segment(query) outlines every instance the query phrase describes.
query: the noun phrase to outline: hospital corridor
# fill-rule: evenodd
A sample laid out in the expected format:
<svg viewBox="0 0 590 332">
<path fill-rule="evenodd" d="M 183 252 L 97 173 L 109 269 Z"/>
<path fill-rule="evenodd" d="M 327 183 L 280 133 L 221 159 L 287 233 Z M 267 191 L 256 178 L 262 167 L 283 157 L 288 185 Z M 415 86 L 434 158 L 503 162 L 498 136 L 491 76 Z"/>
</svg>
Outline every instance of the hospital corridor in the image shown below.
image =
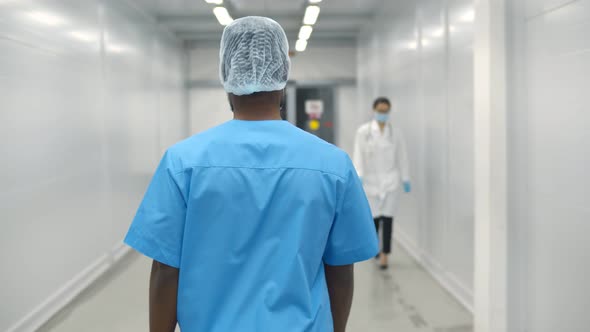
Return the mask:
<svg viewBox="0 0 590 332">
<path fill-rule="evenodd" d="M 584 101 L 590 90 L 590 0 L 0 0 L 0 332 L 590 332 L 590 240 L 590 107 Z"/>
</svg>

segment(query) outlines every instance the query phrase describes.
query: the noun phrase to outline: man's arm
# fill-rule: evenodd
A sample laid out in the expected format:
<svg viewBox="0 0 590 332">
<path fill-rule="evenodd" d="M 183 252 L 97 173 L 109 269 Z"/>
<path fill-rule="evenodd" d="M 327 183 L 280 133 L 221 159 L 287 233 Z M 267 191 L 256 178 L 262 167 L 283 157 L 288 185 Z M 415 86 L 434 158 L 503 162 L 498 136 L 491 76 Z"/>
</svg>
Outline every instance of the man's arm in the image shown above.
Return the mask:
<svg viewBox="0 0 590 332">
<path fill-rule="evenodd" d="M 154 260 L 152 265 L 149 296 L 150 300 L 150 332 L 174 332 L 177 324 L 177 299 L 178 287 L 179 269 L 160 263 Z"/>
<path fill-rule="evenodd" d="M 354 265 L 336 266 L 325 265 L 326 279 L 330 298 L 332 314 L 334 323 L 334 332 L 345 332 L 352 304 L 354 285 Z"/>
</svg>

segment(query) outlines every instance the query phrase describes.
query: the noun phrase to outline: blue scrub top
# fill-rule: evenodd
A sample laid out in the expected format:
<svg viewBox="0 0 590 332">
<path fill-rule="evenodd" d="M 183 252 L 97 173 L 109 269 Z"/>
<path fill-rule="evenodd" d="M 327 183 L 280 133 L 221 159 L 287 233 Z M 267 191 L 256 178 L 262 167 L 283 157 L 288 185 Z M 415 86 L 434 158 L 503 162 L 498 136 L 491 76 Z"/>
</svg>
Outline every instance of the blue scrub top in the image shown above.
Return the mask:
<svg viewBox="0 0 590 332">
<path fill-rule="evenodd" d="M 323 265 L 345 265 L 370 259 L 378 253 L 378 242 L 369 206 L 360 181 L 350 159 L 346 153 L 285 121 L 242 121 L 234 120 L 176 144 L 166 152 L 153 178 L 125 240 L 134 249 L 157 261 L 180 269 L 178 297 L 178 321 L 183 332 L 226 332 L 230 331 L 261 332 L 331 332 L 333 328 L 329 297 Z"/>
</svg>

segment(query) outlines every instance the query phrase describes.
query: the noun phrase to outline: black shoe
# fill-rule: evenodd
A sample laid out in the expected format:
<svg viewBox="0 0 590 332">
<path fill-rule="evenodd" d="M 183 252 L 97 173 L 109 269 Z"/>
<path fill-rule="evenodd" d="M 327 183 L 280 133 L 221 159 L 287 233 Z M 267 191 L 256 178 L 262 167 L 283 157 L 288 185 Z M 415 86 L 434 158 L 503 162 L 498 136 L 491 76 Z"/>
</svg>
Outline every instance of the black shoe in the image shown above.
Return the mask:
<svg viewBox="0 0 590 332">
<path fill-rule="evenodd" d="M 387 270 L 388 269 L 388 265 L 380 265 L 380 269 L 383 270 Z"/>
</svg>

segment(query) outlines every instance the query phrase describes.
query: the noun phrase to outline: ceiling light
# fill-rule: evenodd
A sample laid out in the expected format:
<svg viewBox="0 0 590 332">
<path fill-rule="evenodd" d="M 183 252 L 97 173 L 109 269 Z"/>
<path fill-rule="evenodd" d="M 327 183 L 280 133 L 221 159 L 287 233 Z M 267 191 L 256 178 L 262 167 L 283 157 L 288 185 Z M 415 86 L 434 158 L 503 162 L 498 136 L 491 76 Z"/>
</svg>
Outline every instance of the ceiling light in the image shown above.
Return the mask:
<svg viewBox="0 0 590 332">
<path fill-rule="evenodd" d="M 106 50 L 111 53 L 121 54 L 124 53 L 129 53 L 132 51 L 130 47 L 124 45 L 116 44 L 110 44 L 106 46 Z"/>
<path fill-rule="evenodd" d="M 318 6 L 308 6 L 306 10 L 303 22 L 307 25 L 314 25 L 316 22 L 318 18 L 320 11 L 320 7 Z"/>
<path fill-rule="evenodd" d="M 312 33 L 313 29 L 311 26 L 302 26 L 300 29 L 298 37 L 301 40 L 308 40 L 310 37 Z"/>
<path fill-rule="evenodd" d="M 62 18 L 53 14 L 46 12 L 39 11 L 35 11 L 28 14 L 28 17 L 33 20 L 37 22 L 45 24 L 51 26 L 58 26 L 63 24 L 66 22 Z"/>
<path fill-rule="evenodd" d="M 466 22 L 473 22 L 475 19 L 475 11 L 473 10 L 469 10 L 468 12 L 464 13 L 461 17 L 461 21 Z"/>
<path fill-rule="evenodd" d="M 456 27 L 451 25 L 450 27 L 449 25 L 449 31 L 451 32 L 455 32 L 457 30 Z"/>
<path fill-rule="evenodd" d="M 444 29 L 442 28 L 440 28 L 436 30 L 432 33 L 432 37 L 438 38 L 443 36 L 444 34 Z"/>
<path fill-rule="evenodd" d="M 216 17 L 220 24 L 225 26 L 233 22 L 233 19 L 229 14 L 226 8 L 224 7 L 215 7 L 213 11 Z"/>
<path fill-rule="evenodd" d="M 88 32 L 80 31 L 74 31 L 69 33 L 70 36 L 78 40 L 86 42 L 96 42 L 98 39 L 96 35 Z"/>
<path fill-rule="evenodd" d="M 307 41 L 305 40 L 301 40 L 301 39 L 296 42 L 296 47 L 295 47 L 297 52 L 303 52 L 305 51 L 307 46 Z"/>
<path fill-rule="evenodd" d="M 204 0 L 207 2 L 205 3 L 212 4 L 221 5 L 223 4 L 223 0 Z"/>
<path fill-rule="evenodd" d="M 421 42 L 421 43 L 423 46 L 427 46 L 430 45 L 430 40 L 426 39 L 422 39 Z"/>
<path fill-rule="evenodd" d="M 417 44 L 416 42 L 411 42 L 407 44 L 407 48 L 411 50 L 416 50 L 418 45 Z"/>
<path fill-rule="evenodd" d="M 310 3 L 318 3 L 322 2 L 322 0 L 309 0 Z"/>
</svg>

